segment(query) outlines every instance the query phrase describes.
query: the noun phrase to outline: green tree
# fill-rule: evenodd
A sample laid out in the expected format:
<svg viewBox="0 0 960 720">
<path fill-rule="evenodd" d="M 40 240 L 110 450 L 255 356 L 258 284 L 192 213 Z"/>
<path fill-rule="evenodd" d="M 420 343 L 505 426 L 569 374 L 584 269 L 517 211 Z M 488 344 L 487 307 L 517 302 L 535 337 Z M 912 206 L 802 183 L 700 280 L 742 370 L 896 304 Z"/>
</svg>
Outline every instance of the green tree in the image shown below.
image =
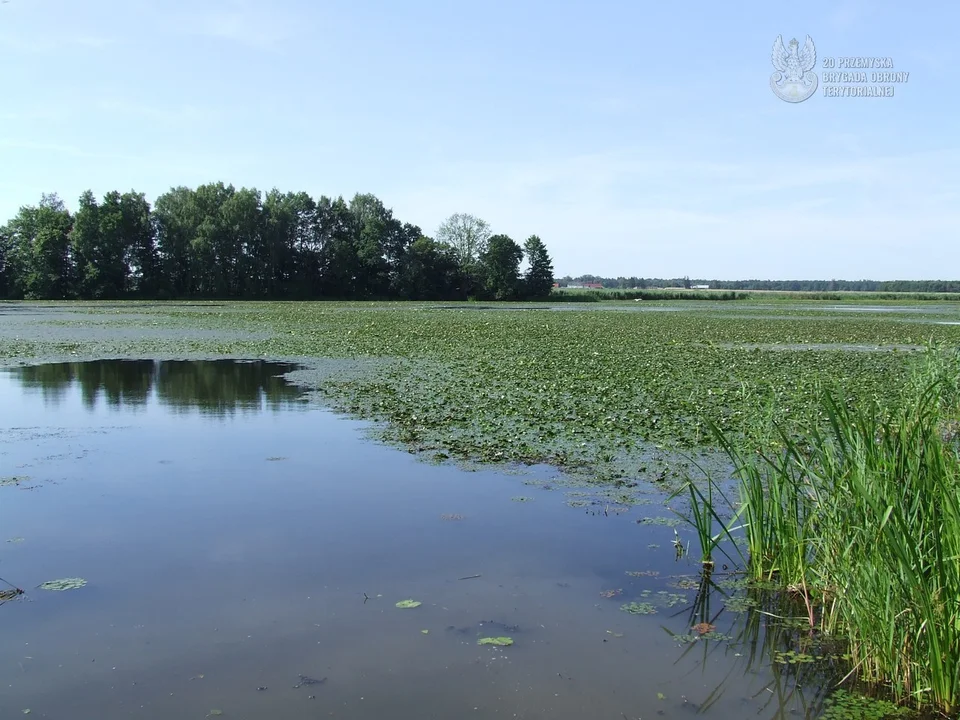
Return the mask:
<svg viewBox="0 0 960 720">
<path fill-rule="evenodd" d="M 517 296 L 519 288 L 519 268 L 523 255 L 523 249 L 514 241 L 506 235 L 499 234 L 491 237 L 484 252 L 480 255 L 478 276 L 484 297 L 500 300 L 510 300 Z"/>
<path fill-rule="evenodd" d="M 554 282 L 552 261 L 545 245 L 538 236 L 532 235 L 525 241 L 524 250 L 529 266 L 524 275 L 524 294 L 531 299 L 544 299 L 550 296 Z"/>
<path fill-rule="evenodd" d="M 361 285 L 366 283 L 359 277 L 362 273 L 355 233 L 355 217 L 342 197 L 333 200 L 323 197 L 318 206 L 323 239 L 321 257 L 321 292 L 324 297 L 345 299 L 357 296 Z"/>
<path fill-rule="evenodd" d="M 164 294 L 174 297 L 191 297 L 199 291 L 198 269 L 191 242 L 198 232 L 201 221 L 201 214 L 194 190 L 180 185 L 157 197 L 154 210 L 154 221 L 162 281 L 161 285 Z"/>
<path fill-rule="evenodd" d="M 150 205 L 143 194 L 130 191 L 120 197 L 120 210 L 125 249 L 125 262 L 127 269 L 127 291 L 144 298 L 155 297 L 160 287 L 161 277 L 160 266 L 156 238 L 156 227 Z"/>
<path fill-rule="evenodd" d="M 465 299 L 465 279 L 457 255 L 451 247 L 426 237 L 420 237 L 411 244 L 400 263 L 395 289 L 396 295 L 404 299 L 413 300 Z"/>
<path fill-rule="evenodd" d="M 125 293 L 129 271 L 126 260 L 127 252 L 127 243 L 124 225 L 121 197 L 117 191 L 108 193 L 102 205 L 98 204 L 92 192 L 87 189 L 80 198 L 79 206 L 70 235 L 70 240 L 77 266 L 77 292 L 80 297 L 96 299 L 117 299 Z"/>
<path fill-rule="evenodd" d="M 436 240 L 453 248 L 462 266 L 466 268 L 475 263 L 486 250 L 491 237 L 491 231 L 489 225 L 483 220 L 472 215 L 463 213 L 455 213 L 443 222 L 436 233 Z"/>
<path fill-rule="evenodd" d="M 24 206 L 7 225 L 4 232 L 7 248 L 7 261 L 11 273 L 10 282 L 13 296 L 34 299 L 63 299 L 73 296 L 73 259 L 70 249 L 69 235 L 72 224 L 72 218 L 57 194 L 44 194 L 38 206 Z"/>
</svg>

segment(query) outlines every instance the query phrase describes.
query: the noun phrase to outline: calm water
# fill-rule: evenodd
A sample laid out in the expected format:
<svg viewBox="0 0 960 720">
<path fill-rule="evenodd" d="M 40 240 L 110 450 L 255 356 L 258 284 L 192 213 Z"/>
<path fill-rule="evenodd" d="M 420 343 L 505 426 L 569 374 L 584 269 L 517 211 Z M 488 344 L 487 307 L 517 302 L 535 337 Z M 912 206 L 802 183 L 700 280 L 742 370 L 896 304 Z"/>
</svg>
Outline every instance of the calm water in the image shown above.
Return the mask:
<svg viewBox="0 0 960 720">
<path fill-rule="evenodd" d="M 774 673 L 760 648 L 762 629 L 743 635 L 752 617 L 695 608 L 695 591 L 668 585 L 694 566 L 674 558 L 672 527 L 638 524 L 637 519 L 666 512 L 657 503 L 618 514 L 567 506 L 565 494 L 523 482 L 552 477 L 551 470 L 520 476 L 431 465 L 365 439 L 363 426 L 310 404 L 279 376 L 290 368 L 266 363 L 103 361 L 0 371 L 0 476 L 23 478 L 0 487 L 0 576 L 28 591 L 23 597 L 0 605 L 0 717 L 53 718 L 204 718 L 214 709 L 228 719 L 518 717 L 522 718 L 781 717 L 814 717 L 788 677 Z M 683 634 L 704 618 L 732 640 L 679 642 L 670 633 Z M 44 580 L 85 577 L 87 586 L 61 593 L 36 589 Z M 654 603 L 657 615 L 630 615 L 619 608 L 629 601 Z M 479 635 L 513 637 L 509 648 L 477 646 Z M 413 610 L 394 607 L 405 598 L 424 603 Z M 324 682 L 297 687 L 301 675 Z"/>
</svg>

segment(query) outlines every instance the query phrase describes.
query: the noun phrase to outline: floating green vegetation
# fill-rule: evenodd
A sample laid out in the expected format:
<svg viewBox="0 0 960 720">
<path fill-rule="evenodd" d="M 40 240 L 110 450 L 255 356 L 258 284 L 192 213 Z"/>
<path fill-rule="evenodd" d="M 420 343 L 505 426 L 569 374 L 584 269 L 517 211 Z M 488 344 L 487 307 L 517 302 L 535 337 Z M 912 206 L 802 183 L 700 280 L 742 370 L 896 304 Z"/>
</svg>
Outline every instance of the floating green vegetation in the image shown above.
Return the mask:
<svg viewBox="0 0 960 720">
<path fill-rule="evenodd" d="M 651 570 L 645 570 L 641 571 L 626 571 L 625 574 L 632 577 L 655 577 L 659 575 L 659 571 Z"/>
<path fill-rule="evenodd" d="M 646 525 L 676 527 L 685 523 L 682 519 L 675 517 L 646 517 L 637 520 L 637 524 Z"/>
<path fill-rule="evenodd" d="M 17 486 L 25 482 L 29 481 L 30 478 L 27 476 L 8 476 L 6 477 L 0 477 L 0 487 L 11 486 Z"/>
<path fill-rule="evenodd" d="M 642 603 L 632 602 L 621 606 L 621 610 L 630 614 L 639 615 L 648 615 L 657 613 L 656 607 L 653 604 L 645 602 Z"/>
<path fill-rule="evenodd" d="M 606 599 L 617 597 L 623 594 L 623 589 L 613 589 L 611 590 L 607 590 L 601 591 L 600 596 Z"/>
<path fill-rule="evenodd" d="M 396 603 L 396 607 L 402 609 L 410 609 L 419 607 L 422 603 L 419 601 L 408 599 Z"/>
<path fill-rule="evenodd" d="M 327 402 L 352 414 L 389 422 L 383 437 L 429 456 L 499 462 L 547 462 L 611 485 L 625 478 L 659 480 L 660 471 L 648 456 L 652 443 L 669 449 L 714 444 L 706 423 L 714 421 L 725 431 L 757 440 L 770 436 L 771 422 L 795 423 L 816 413 L 823 379 L 840 381 L 856 403 L 875 396 L 892 402 L 902 395 L 912 354 L 889 352 L 848 352 L 844 347 L 924 344 L 928 339 L 957 344 L 960 326 L 929 323 L 931 313 L 957 318 L 952 308 L 910 313 L 823 312 L 823 305 L 782 302 L 766 307 L 747 301 L 722 304 L 663 304 L 674 312 L 640 312 L 634 304 L 518 313 L 503 303 L 482 312 L 450 312 L 427 303 L 225 303 L 221 307 L 144 304 L 134 317 L 113 317 L 96 305 L 70 304 L 56 309 L 62 326 L 31 322 L 0 338 L 0 358 L 26 359 L 58 355 L 131 357 L 220 355 L 317 359 L 301 377 Z M 130 333 L 147 324 L 180 331 L 161 338 Z M 100 317 L 112 320 L 110 326 L 89 324 Z"/>
<path fill-rule="evenodd" d="M 454 513 L 450 513 L 446 514 L 443 514 L 440 516 L 442 520 L 447 521 L 456 521 L 463 520 L 464 516 L 460 514 Z"/>
<path fill-rule="evenodd" d="M 66 578 L 45 582 L 39 585 L 39 589 L 51 591 L 63 591 L 81 588 L 87 584 L 86 580 L 82 578 Z"/>
<path fill-rule="evenodd" d="M 478 645 L 489 645 L 502 647 L 514 645 L 513 639 L 509 637 L 486 637 L 478 639 Z"/>
<path fill-rule="evenodd" d="M 695 590 L 699 588 L 701 584 L 700 580 L 693 578 L 681 578 L 669 584 L 672 587 L 684 590 Z"/>
<path fill-rule="evenodd" d="M 749 612 L 758 606 L 758 601 L 748 596 L 739 595 L 724 599 L 724 606 L 727 611 L 734 613 L 744 613 Z"/>
<path fill-rule="evenodd" d="M 6 541 L 7 543 L 18 544 L 22 543 L 26 540 L 25 539 L 21 537 L 13 537 L 15 538 L 11 538 Z"/>
<path fill-rule="evenodd" d="M 779 651 L 774 654 L 774 662 L 780 664 L 793 664 L 812 663 L 819 660 L 824 660 L 823 656 L 816 656 L 801 652 L 797 652 L 793 650 L 787 651 Z"/>
<path fill-rule="evenodd" d="M 672 608 L 678 605 L 683 605 L 688 603 L 688 598 L 684 595 L 676 593 L 671 593 L 667 591 L 658 591 L 657 596 L 658 601 L 668 608 Z"/>
<path fill-rule="evenodd" d="M 910 717 L 913 713 L 906 708 L 898 706 L 886 700 L 871 698 L 839 689 L 834 692 L 826 699 L 822 716 L 823 720 L 889 720 Z"/>
<path fill-rule="evenodd" d="M 528 502 L 532 502 L 533 498 L 525 496 L 515 496 L 510 499 L 514 502 L 523 503 Z"/>
<path fill-rule="evenodd" d="M 673 637 L 678 643 L 686 644 L 701 641 L 716 641 L 716 642 L 733 640 L 733 636 L 713 631 L 701 633 L 674 634 Z"/>
</svg>

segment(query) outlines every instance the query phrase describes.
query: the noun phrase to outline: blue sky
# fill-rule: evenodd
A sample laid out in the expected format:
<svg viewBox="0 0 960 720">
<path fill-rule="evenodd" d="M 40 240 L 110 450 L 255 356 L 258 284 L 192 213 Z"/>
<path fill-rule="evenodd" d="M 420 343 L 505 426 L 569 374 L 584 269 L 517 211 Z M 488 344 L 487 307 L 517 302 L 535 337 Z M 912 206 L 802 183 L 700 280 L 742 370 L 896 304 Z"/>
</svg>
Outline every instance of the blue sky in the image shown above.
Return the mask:
<svg viewBox="0 0 960 720">
<path fill-rule="evenodd" d="M 72 210 L 81 191 L 138 190 L 151 200 L 172 186 L 214 181 L 335 196 L 372 191 L 401 218 L 431 234 L 453 212 L 473 213 L 518 240 L 537 232 L 551 249 L 557 274 L 763 278 L 928 279 L 960 277 L 960 87 L 955 29 L 960 22 L 960 3 L 862 1 L 774 3 L 655 3 L 619 0 L 504 2 L 265 0 L 8 0 L 0 9 L 0 223 L 45 192 L 58 192 Z M 771 52 L 775 37 L 803 39 L 809 33 L 822 57 L 886 56 L 910 76 L 892 98 L 813 98 L 793 105 L 770 92 Z"/>
</svg>

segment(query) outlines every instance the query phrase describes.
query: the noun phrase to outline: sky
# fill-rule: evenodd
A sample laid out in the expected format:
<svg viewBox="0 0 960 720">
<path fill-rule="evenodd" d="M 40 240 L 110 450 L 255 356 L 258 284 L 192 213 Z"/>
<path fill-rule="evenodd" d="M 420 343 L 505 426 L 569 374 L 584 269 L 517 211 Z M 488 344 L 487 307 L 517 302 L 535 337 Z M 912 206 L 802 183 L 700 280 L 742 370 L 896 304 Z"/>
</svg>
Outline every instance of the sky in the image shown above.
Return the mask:
<svg viewBox="0 0 960 720">
<path fill-rule="evenodd" d="M 152 201 L 171 187 L 212 182 L 331 196 L 373 192 L 399 217 L 431 235 L 451 213 L 471 213 L 519 241 L 537 233 L 551 250 L 556 274 L 731 279 L 960 279 L 960 59 L 953 31 L 960 23 L 960 3 L 871 0 L 652 3 L 633 0 L 390 0 L 6 0 L 0 4 L 0 223 L 54 191 L 74 210 L 81 193 L 136 190 Z M 892 57 L 895 71 L 910 72 L 891 97 L 824 97 L 824 58 Z M 785 103 L 770 90 L 774 40 L 814 41 L 821 90 L 802 103 Z"/>
</svg>

